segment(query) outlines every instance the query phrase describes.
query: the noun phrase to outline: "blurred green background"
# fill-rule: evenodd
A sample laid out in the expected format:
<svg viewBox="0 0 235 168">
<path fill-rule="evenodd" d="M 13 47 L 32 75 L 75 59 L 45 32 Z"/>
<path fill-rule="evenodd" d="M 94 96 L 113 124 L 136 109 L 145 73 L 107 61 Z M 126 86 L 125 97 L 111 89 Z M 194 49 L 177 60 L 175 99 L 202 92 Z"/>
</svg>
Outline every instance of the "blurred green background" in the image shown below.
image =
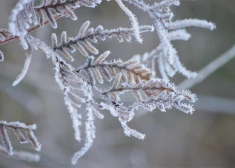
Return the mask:
<svg viewBox="0 0 235 168">
<path fill-rule="evenodd" d="M 143 141 L 133 138 L 125 137 L 119 123 L 107 113 L 103 120 L 96 119 L 97 136 L 94 144 L 90 151 L 82 158 L 76 166 L 70 166 L 70 159 L 74 152 L 80 149 L 82 145 L 74 140 L 72 125 L 63 101 L 63 96 L 54 79 L 52 62 L 39 52 L 35 52 L 26 78 L 16 87 L 11 86 L 12 82 L 19 73 L 23 65 L 25 56 L 18 40 L 16 40 L 0 47 L 5 55 L 5 61 L 0 64 L 0 119 L 8 121 L 20 121 L 29 124 L 36 123 L 38 127 L 36 135 L 42 144 L 41 159 L 40 163 L 29 163 L 11 159 L 0 155 L 0 167 L 16 167 L 20 168 L 33 167 L 54 167 L 115 168 L 146 168 L 169 167 L 235 167 L 235 136 L 234 132 L 235 126 L 235 59 L 229 62 L 191 90 L 198 95 L 199 99 L 195 106 L 196 110 L 193 115 L 187 115 L 174 109 L 165 113 L 156 110 L 152 113 L 138 112 L 136 119 L 131 122 L 131 127 L 145 133 L 147 138 Z M 186 29 L 192 34 L 192 38 L 187 42 L 173 42 L 178 52 L 182 62 L 189 70 L 198 71 L 233 46 L 235 42 L 235 0 L 181 0 L 181 7 L 173 7 L 175 19 L 190 18 L 206 19 L 213 22 L 217 25 L 217 29 L 213 31 L 197 28 Z M 70 37 L 75 36 L 83 22 L 90 20 L 92 28 L 102 24 L 104 28 L 131 27 L 128 18 L 121 10 L 115 2 L 104 2 L 94 9 L 82 7 L 76 10 L 78 22 L 63 18 L 58 21 L 59 28 L 55 30 L 48 25 L 32 33 L 36 37 L 50 44 L 50 35 L 53 31 L 59 35 L 65 29 Z M 107 50 L 113 52 L 108 59 L 120 58 L 126 60 L 137 54 L 142 54 L 152 50 L 159 42 L 155 32 L 143 34 L 144 41 L 141 46 L 133 37 L 132 43 L 118 43 L 116 39 L 108 39 L 104 42 L 100 41 L 96 46 L 101 53 Z M 8 28 L 8 19 L 12 8 L 16 5 L 16 0 L 0 0 L 0 28 Z M 137 16 L 141 24 L 153 24 L 147 14 L 132 6 L 127 5 Z M 29 145 L 20 145 L 14 136 L 10 134 L 14 149 L 33 151 Z M 77 66 L 84 64 L 85 58 L 77 52 L 74 55 L 76 60 L 72 65 Z M 171 80 L 177 84 L 185 78 L 178 75 Z M 145 0 L 149 3 L 158 2 L 153 0 Z M 85 112 L 81 109 L 81 113 Z"/>
</svg>

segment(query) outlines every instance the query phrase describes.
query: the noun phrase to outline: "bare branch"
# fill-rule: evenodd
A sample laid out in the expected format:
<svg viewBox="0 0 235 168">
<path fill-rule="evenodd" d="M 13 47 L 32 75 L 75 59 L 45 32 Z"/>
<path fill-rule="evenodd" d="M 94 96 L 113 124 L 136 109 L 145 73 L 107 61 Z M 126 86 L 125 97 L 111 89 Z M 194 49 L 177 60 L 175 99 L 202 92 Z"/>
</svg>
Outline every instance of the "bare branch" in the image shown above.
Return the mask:
<svg viewBox="0 0 235 168">
<path fill-rule="evenodd" d="M 231 48 L 222 55 L 216 59 L 214 60 L 210 63 L 200 70 L 196 78 L 194 79 L 189 80 L 189 79 L 184 81 L 178 85 L 178 88 L 181 89 L 187 89 L 192 88 L 192 87 L 206 79 L 206 78 L 218 69 L 224 65 L 228 62 L 235 57 L 235 46 L 234 46 Z"/>
</svg>

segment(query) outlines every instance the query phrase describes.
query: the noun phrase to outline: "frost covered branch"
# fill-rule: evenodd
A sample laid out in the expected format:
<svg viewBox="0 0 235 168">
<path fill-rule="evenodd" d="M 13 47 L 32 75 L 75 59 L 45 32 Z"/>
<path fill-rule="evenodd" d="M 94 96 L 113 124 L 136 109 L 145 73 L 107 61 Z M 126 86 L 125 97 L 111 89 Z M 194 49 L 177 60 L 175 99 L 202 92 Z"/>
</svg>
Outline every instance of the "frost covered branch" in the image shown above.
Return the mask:
<svg viewBox="0 0 235 168">
<path fill-rule="evenodd" d="M 28 45 L 25 40 L 25 36 L 30 28 L 38 25 L 43 26 L 46 21 L 46 17 L 53 28 L 57 28 L 57 24 L 55 20 L 60 17 L 69 17 L 73 20 L 76 20 L 77 18 L 73 11 L 75 9 L 81 7 L 79 6 L 84 6 L 93 8 L 102 1 L 98 0 L 67 0 L 63 1 L 45 0 L 41 0 L 41 4 L 40 5 L 35 7 L 34 4 L 35 0 L 20 0 L 12 11 L 10 18 L 9 27 L 9 29 L 10 33 L 14 36 L 18 36 L 24 49 L 28 49 Z M 52 13 L 54 12 L 55 14 Z"/>
<path fill-rule="evenodd" d="M 95 28 L 89 28 L 91 21 L 86 21 L 79 29 L 77 36 L 69 38 L 64 30 L 61 34 L 60 41 L 54 32 L 51 36 L 52 47 L 28 34 L 34 30 L 50 23 L 53 28 L 57 28 L 57 19 L 63 17 L 68 17 L 73 20 L 77 20 L 74 10 L 82 6 L 93 8 L 102 2 L 102 0 L 41 0 L 40 6 L 35 6 L 35 0 L 19 0 L 10 17 L 9 30 L 0 29 L 0 45 L 8 42 L 14 39 L 19 39 L 25 51 L 26 58 L 22 71 L 13 83 L 15 87 L 26 75 L 30 65 L 32 56 L 32 51 L 37 50 L 41 51 L 45 54 L 47 59 L 51 59 L 54 66 L 54 77 L 62 92 L 64 97 L 64 101 L 71 118 L 74 131 L 74 136 L 77 141 L 84 142 L 83 147 L 75 153 L 72 159 L 72 164 L 76 164 L 79 158 L 83 156 L 91 147 L 95 139 L 96 135 L 95 118 L 104 119 L 103 111 L 108 111 L 113 117 L 117 118 L 126 136 L 132 136 L 142 140 L 145 138 L 145 135 L 128 126 L 129 122 L 134 118 L 136 110 L 140 108 L 146 111 L 152 111 L 157 109 L 163 112 L 169 109 L 174 108 L 191 115 L 194 111 L 193 104 L 197 100 L 196 95 L 187 90 L 178 90 L 173 83 L 169 82 L 169 77 L 173 77 L 178 72 L 189 78 L 195 78 L 197 73 L 187 70 L 180 61 L 176 50 L 173 46 L 171 42 L 175 40 L 182 40 L 187 41 L 191 36 L 184 28 L 193 26 L 204 28 L 211 30 L 215 28 L 215 24 L 203 20 L 195 19 L 173 20 L 174 15 L 170 8 L 173 6 L 180 6 L 180 0 L 163 0 L 159 3 L 147 4 L 142 0 L 115 0 L 117 4 L 130 19 L 131 28 L 123 28 L 119 27 L 111 30 L 105 29 L 100 25 Z M 120 42 L 126 41 L 130 42 L 133 35 L 138 42 L 142 43 L 141 33 L 153 31 L 154 28 L 160 43 L 152 51 L 141 56 L 136 56 L 124 62 L 118 58 L 112 61 L 105 61 L 111 52 L 107 51 L 101 54 L 96 58 L 90 54 L 99 55 L 99 50 L 92 44 L 114 37 Z M 28 126 L 22 123 L 16 122 L 8 123 L 4 121 L 0 121 L 0 133 L 4 149 L 9 154 L 13 154 L 12 146 L 7 133 L 6 128 L 13 129 L 16 136 L 21 143 L 26 143 L 30 142 L 36 150 L 40 150 L 40 146 L 33 132 L 36 128 L 36 125 Z M 154 26 L 139 26 L 138 20 L 134 13 L 126 7 L 124 3 L 129 3 L 148 13 L 153 20 Z M 84 65 L 76 68 L 62 58 L 56 51 L 60 51 L 69 61 L 73 61 L 74 57 L 69 53 L 73 53 L 77 50 L 87 58 Z M 203 78 L 227 61 L 231 58 L 231 52 L 229 54 L 199 73 L 199 80 Z M 131 93 L 135 99 L 131 104 L 126 105 L 121 98 L 121 95 Z M 155 63 L 157 60 L 162 79 L 156 77 L 155 72 Z M 85 137 L 81 136 L 81 126 L 85 115 Z M 4 55 L 0 50 L 0 61 L 4 61 Z M 77 110 L 83 107 L 85 112 Z M 213 70 L 209 67 L 216 65 Z M 205 72 L 205 76 L 201 76 Z"/>
<path fill-rule="evenodd" d="M 97 43 L 97 39 L 99 39 L 103 41 L 107 39 L 105 38 L 110 38 L 115 37 L 119 42 L 123 42 L 125 40 L 128 42 L 132 41 L 131 40 L 131 36 L 135 35 L 134 34 L 133 28 L 121 28 L 108 30 L 103 28 L 104 27 L 100 25 L 95 28 L 89 28 L 90 23 L 91 22 L 87 21 L 81 27 L 77 36 L 72 38 L 68 38 L 66 32 L 62 32 L 61 37 L 61 41 L 59 45 L 58 40 L 56 34 L 52 33 L 52 47 L 54 51 L 58 50 L 62 52 L 70 61 L 74 60 L 73 57 L 66 51 L 68 50 L 72 53 L 76 51 L 76 48 L 82 55 L 87 56 L 89 55 L 87 51 L 87 50 L 92 53 L 94 54 L 98 54 L 98 49 L 91 44 L 93 43 Z M 155 29 L 151 26 L 140 26 L 139 29 L 140 33 L 149 32 L 151 32 Z"/>
<path fill-rule="evenodd" d="M 87 113 L 86 128 L 86 133 L 85 144 L 83 148 L 75 154 L 71 162 L 75 164 L 79 158 L 85 154 L 92 145 L 95 135 L 94 116 L 102 120 L 104 117 L 100 110 L 108 110 L 114 117 L 118 119 L 124 131 L 125 135 L 129 136 L 133 136 L 139 139 L 144 139 L 145 135 L 129 127 L 127 123 L 131 121 L 135 115 L 135 110 L 141 107 L 148 111 L 152 111 L 157 108 L 162 111 L 174 107 L 186 113 L 192 113 L 194 110 L 191 104 L 187 104 L 186 101 L 193 103 L 196 101 L 196 96 L 188 91 L 177 91 L 173 84 L 164 81 L 160 79 L 155 79 L 152 72 L 144 66 L 140 64 L 138 59 L 132 59 L 124 62 L 120 60 L 121 59 L 107 62 L 105 60 L 111 52 L 106 51 L 95 60 L 93 57 L 88 57 L 87 61 L 84 66 L 79 67 L 76 70 L 72 67 L 67 65 L 64 61 L 57 58 L 53 61 L 55 65 L 55 78 L 64 94 L 65 103 L 70 113 L 71 118 L 73 122 L 73 126 L 75 131 L 75 139 L 81 141 L 79 126 L 81 125 L 82 112 L 78 114 L 77 109 L 85 104 Z M 124 94 L 129 91 L 132 92 L 137 101 L 127 107 L 121 102 L 120 95 Z M 110 88 L 104 90 L 97 87 L 96 82 L 103 83 L 104 79 L 111 83 Z M 97 102 L 93 94 L 97 94 L 102 100 L 101 102 Z"/>
<path fill-rule="evenodd" d="M 9 155 L 14 155 L 13 148 L 11 143 L 7 132 L 7 128 L 11 129 L 12 130 L 19 141 L 21 143 L 31 143 L 31 144 L 36 151 L 40 151 L 41 147 L 41 145 L 38 141 L 33 132 L 35 129 L 36 131 L 36 125 L 28 125 L 28 126 L 23 123 L 17 122 L 12 122 L 0 121 L 0 135 L 3 147 Z"/>
<path fill-rule="evenodd" d="M 38 48 L 45 52 L 46 53 L 48 58 L 52 57 L 50 56 L 56 53 L 52 52 L 57 50 L 61 51 L 68 60 L 73 61 L 74 59 L 72 55 L 66 50 L 71 50 L 69 51 L 73 53 L 77 49 L 82 55 L 87 56 L 89 55 L 87 51 L 87 50 L 94 54 L 98 54 L 98 49 L 92 45 L 92 42 L 97 44 L 97 38 L 101 39 L 102 41 L 106 40 L 107 37 L 112 38 L 113 36 L 117 38 L 119 42 L 122 42 L 124 38 L 128 41 L 132 40 L 131 39 L 131 35 L 133 35 L 133 29 L 123 28 L 114 29 L 110 30 L 104 30 L 102 26 L 101 25 L 96 28 L 97 29 L 92 28 L 88 29 L 90 23 L 91 22 L 87 21 L 81 27 L 77 36 L 73 38 L 69 38 L 68 39 L 66 31 L 62 32 L 61 37 L 61 41 L 59 45 L 58 41 L 57 36 L 53 33 L 51 37 L 53 51 L 44 43 L 43 43 L 39 40 L 34 39 L 32 36 L 28 35 L 25 36 L 25 40 L 28 46 L 28 48 L 25 52 L 26 57 L 25 62 L 23 68 L 21 72 L 13 83 L 13 86 L 15 86 L 20 83 L 20 82 L 25 76 L 29 68 L 31 61 L 33 48 L 37 50 Z M 153 27 L 151 26 L 140 26 L 140 29 L 139 27 L 141 33 L 145 32 L 149 32 L 153 31 Z"/>
<path fill-rule="evenodd" d="M 172 40 L 187 40 L 189 35 L 183 28 L 194 26 L 197 27 L 206 28 L 211 30 L 215 29 L 215 25 L 212 23 L 204 20 L 194 19 L 187 19 L 174 21 L 172 20 L 174 15 L 170 8 L 172 6 L 180 6 L 180 0 L 164 0 L 158 3 L 155 3 L 151 5 L 146 4 L 143 0 L 123 0 L 136 6 L 138 8 L 148 13 L 153 20 L 155 29 L 160 40 L 160 44 L 156 48 L 154 54 L 152 51 L 150 55 L 145 54 L 145 61 L 152 62 L 151 66 L 155 71 L 155 63 L 152 63 L 158 58 L 158 64 L 161 75 L 163 79 L 169 81 L 169 77 L 173 77 L 177 71 L 188 78 L 196 78 L 196 73 L 188 70 L 184 67 L 180 61 L 176 50 L 171 43 Z M 177 33 L 177 38 L 173 38 L 171 34 L 176 35 Z"/>
<path fill-rule="evenodd" d="M 139 24 L 137 19 L 135 15 L 123 4 L 122 0 L 115 0 L 120 7 L 125 13 L 129 18 L 132 26 L 133 28 L 134 35 L 136 39 L 139 43 L 143 43 L 141 42 L 143 41 L 140 35 Z"/>
</svg>

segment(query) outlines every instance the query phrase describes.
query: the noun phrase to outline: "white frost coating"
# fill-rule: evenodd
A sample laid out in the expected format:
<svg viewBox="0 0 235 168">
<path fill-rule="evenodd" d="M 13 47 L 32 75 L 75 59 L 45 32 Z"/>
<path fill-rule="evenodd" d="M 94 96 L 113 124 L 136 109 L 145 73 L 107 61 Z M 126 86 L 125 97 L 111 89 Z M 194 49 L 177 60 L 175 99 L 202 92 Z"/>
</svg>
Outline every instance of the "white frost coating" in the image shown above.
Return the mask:
<svg viewBox="0 0 235 168">
<path fill-rule="evenodd" d="M 173 63 L 173 59 L 176 53 L 176 50 L 175 50 L 167 37 L 168 33 L 166 29 L 164 27 L 163 22 L 162 24 L 161 20 L 157 19 L 156 21 L 155 19 L 155 28 L 158 34 L 158 36 L 160 40 L 160 44 L 162 47 L 163 52 L 166 58 L 169 62 L 171 64 Z M 154 15 L 151 17 L 155 17 Z"/>
<path fill-rule="evenodd" d="M 89 57 L 84 65 L 81 66 L 76 69 L 67 66 L 66 62 L 59 58 L 53 57 L 53 62 L 55 65 L 55 78 L 64 94 L 65 103 L 71 116 L 75 133 L 75 139 L 80 139 L 80 132 L 76 132 L 81 123 L 80 124 L 81 115 L 77 114 L 76 105 L 75 107 L 76 101 L 81 101 L 80 104 L 86 104 L 86 111 L 87 117 L 85 123 L 85 143 L 81 150 L 75 153 L 71 161 L 73 165 L 76 164 L 78 159 L 84 155 L 92 146 L 95 136 L 95 132 L 94 117 L 103 118 L 103 114 L 98 111 L 101 110 L 108 110 L 111 114 L 118 119 L 123 128 L 125 135 L 135 137 L 142 140 L 145 138 L 145 135 L 131 128 L 126 124 L 133 119 L 135 115 L 134 111 L 141 107 L 149 111 L 156 109 L 163 111 L 163 112 L 174 107 L 186 113 L 192 113 L 194 110 L 190 104 L 184 104 L 184 102 L 188 101 L 193 104 L 196 98 L 190 91 L 177 91 L 173 84 L 160 79 L 156 79 L 151 76 L 152 72 L 143 65 L 139 63 L 139 59 L 134 58 L 124 62 L 122 60 L 106 61 L 104 60 L 110 52 L 106 52 L 94 61 L 94 57 Z M 109 89 L 103 90 L 97 87 L 94 81 L 97 74 L 91 73 L 92 69 L 99 67 L 100 69 L 108 67 L 105 66 L 110 66 L 107 70 L 111 72 L 113 67 L 119 68 L 119 72 L 113 72 L 113 84 Z M 128 91 L 137 92 L 137 100 L 132 104 L 127 106 L 121 101 L 120 96 Z M 102 100 L 101 103 L 96 102 L 93 95 L 93 91 L 99 95 Z M 144 80 L 138 79 L 138 83 L 131 78 L 137 78 L 143 75 L 143 76 L 149 76 L 149 79 Z M 147 97 L 141 100 L 142 94 Z M 136 73 L 134 77 L 131 71 Z M 102 73 L 98 75 L 105 76 Z M 125 79 L 121 77 L 126 75 Z M 74 89 L 75 85 L 76 84 L 77 89 Z M 84 72 L 87 75 L 83 75 Z"/>
<path fill-rule="evenodd" d="M 186 19 L 182 20 L 178 20 L 173 22 L 165 23 L 165 26 L 169 29 L 176 29 L 188 27 L 194 26 L 195 27 L 199 27 L 208 29 L 213 30 L 216 28 L 215 24 L 212 23 L 205 20 L 193 19 Z"/>
<path fill-rule="evenodd" d="M 123 75 L 124 74 L 120 73 L 118 74 L 117 74 L 113 82 L 112 86 L 114 89 L 118 88 L 119 84 L 120 86 L 121 79 Z"/>
<path fill-rule="evenodd" d="M 74 166 L 76 164 L 78 159 L 84 155 L 91 147 L 96 136 L 95 133 L 96 132 L 94 124 L 94 116 L 93 112 L 91 108 L 91 104 L 89 103 L 88 103 L 86 108 L 87 114 L 87 119 L 85 124 L 86 130 L 85 132 L 86 134 L 85 144 L 80 151 L 76 152 L 73 157 L 71 161 Z"/>
<path fill-rule="evenodd" d="M 68 99 L 66 95 L 64 98 L 65 104 L 67 107 L 68 111 L 69 111 L 73 126 L 74 130 L 74 136 L 77 141 L 81 142 L 81 136 L 80 129 L 79 129 L 82 124 L 80 120 L 81 119 L 81 115 L 77 113 L 79 112 L 73 107 L 71 103 Z"/>
<path fill-rule="evenodd" d="M 25 35 L 28 33 L 21 35 L 19 35 L 19 38 L 21 43 L 20 43 L 24 50 L 27 50 L 29 47 L 27 41 L 25 39 Z"/>
<path fill-rule="evenodd" d="M 94 65 L 96 65 L 100 64 L 109 56 L 111 52 L 109 51 L 107 51 L 103 53 L 98 57 L 97 58 L 94 63 Z"/>
<path fill-rule="evenodd" d="M 108 38 L 116 38 L 119 42 L 128 41 L 126 42 L 131 42 L 132 37 L 135 33 L 133 28 L 124 28 L 120 27 L 116 29 L 105 29 L 100 25 L 95 28 L 91 27 L 89 29 L 90 21 L 85 21 L 87 22 L 83 23 L 76 37 L 66 38 L 71 40 L 64 40 L 64 39 L 58 44 L 57 36 L 54 34 L 52 34 L 52 38 L 51 39 L 52 43 L 52 47 L 54 51 L 58 51 L 56 50 L 62 51 L 62 53 L 66 56 L 71 58 L 72 56 L 66 51 L 70 51 L 72 53 L 76 51 L 77 50 L 83 55 L 87 57 L 88 55 L 89 57 L 88 51 L 94 54 L 98 54 L 98 49 L 92 44 L 98 42 L 98 39 L 102 41 L 104 41 Z M 144 25 L 139 27 L 139 31 L 140 33 L 151 32 L 154 30 L 153 26 Z M 110 52 L 106 52 L 108 53 L 102 53 L 105 54 L 104 56 Z M 62 33 L 63 37 L 66 33 Z"/>
<path fill-rule="evenodd" d="M 79 128 L 81 124 L 81 114 L 78 114 L 77 108 L 82 106 L 76 102 L 86 105 L 86 110 L 87 118 L 85 124 L 85 128 L 86 137 L 84 147 L 73 156 L 72 163 L 75 164 L 79 158 L 85 154 L 89 150 L 93 143 L 95 135 L 94 117 L 103 118 L 103 114 L 97 111 L 107 109 L 115 117 L 119 119 L 126 135 L 135 137 L 140 139 L 144 139 L 145 135 L 135 130 L 128 127 L 127 123 L 133 119 L 134 115 L 134 111 L 141 107 L 151 111 L 157 108 L 164 111 L 173 107 L 177 108 L 187 113 L 191 113 L 193 109 L 191 105 L 183 104 L 184 101 L 191 101 L 193 96 L 187 91 L 181 92 L 177 91 L 172 84 L 158 79 L 152 80 L 151 71 L 146 68 L 135 59 L 124 62 L 120 60 L 109 62 L 104 60 L 109 55 L 109 51 L 100 56 L 95 63 L 90 57 L 84 66 L 74 69 L 55 53 L 52 49 L 45 44 L 26 35 L 25 38 L 33 48 L 38 48 L 44 51 L 48 57 L 52 57 L 53 62 L 55 66 L 55 78 L 61 89 L 64 95 L 64 100 L 70 114 L 75 132 L 75 139 L 80 141 L 81 137 Z M 162 60 L 163 71 L 173 76 L 175 72 L 184 70 L 180 64 L 174 64 L 177 53 L 171 44 L 171 40 L 179 40 L 177 39 L 187 40 L 191 36 L 182 30 L 176 30 L 168 31 L 164 23 L 169 17 L 171 22 L 172 13 L 162 13 L 158 14 L 155 12 L 153 17 L 160 16 L 156 20 L 156 25 L 161 41 L 161 50 L 156 52 L 154 57 L 159 54 Z M 96 48 L 90 44 L 98 38 L 103 39 L 113 36 L 117 38 L 120 42 L 124 39 L 130 40 L 130 35 L 135 35 L 136 39 L 142 40 L 139 33 L 153 29 L 148 26 L 138 27 L 138 23 L 131 11 L 122 4 L 123 0 L 115 0 L 129 17 L 133 28 L 129 29 L 121 28 L 115 30 L 105 31 L 102 26 L 98 26 L 96 29 L 92 28 L 88 29 L 89 21 L 83 25 L 78 36 L 84 36 L 92 33 L 99 34 L 95 36 L 91 35 L 91 39 L 79 39 L 84 41 L 86 47 L 90 52 L 97 53 Z M 111 77 L 111 81 L 114 77 L 113 86 L 106 91 L 96 87 L 95 77 L 99 76 L 99 79 L 106 75 Z M 136 102 L 130 105 L 125 105 L 119 97 L 127 91 L 136 92 L 137 98 Z M 162 12 L 169 11 L 170 4 L 178 5 L 178 0 L 166 0 L 161 4 Z M 61 45 L 69 41 L 65 33 L 62 33 Z M 93 4 L 97 2 L 96 0 L 85 0 L 82 2 L 87 2 L 87 6 L 94 6 Z M 101 98 L 103 103 L 98 103 L 94 98 L 93 91 Z M 54 47 L 60 48 L 54 34 L 52 38 Z M 137 0 L 128 0 L 134 3 L 140 2 L 139 6 L 145 4 Z M 45 0 L 44 3 L 57 2 L 53 0 Z M 96 68 L 98 69 L 96 74 L 91 72 Z M 77 39 L 71 39 L 75 42 L 82 42 Z M 147 96 L 141 100 L 141 94 Z M 147 11 L 151 6 L 147 6 L 144 10 Z M 168 55 L 173 56 L 169 62 Z M 28 24 L 24 26 L 28 29 Z M 106 37 L 102 36 L 102 34 L 106 34 Z M 107 74 L 104 70 L 108 71 Z M 65 0 L 59 2 L 65 2 Z"/>
<path fill-rule="evenodd" d="M 2 142 L 3 145 L 6 150 L 7 151 L 9 155 L 13 155 L 13 150 L 11 149 L 13 149 L 8 135 L 7 133 L 6 126 L 2 125 L 0 125 L 0 135 Z"/>
<path fill-rule="evenodd" d="M 170 7 L 172 5 L 179 6 L 180 5 L 180 1 L 178 0 L 164 0 L 159 3 L 155 3 L 153 7 L 154 8 L 158 9 L 158 10 Z"/>
<path fill-rule="evenodd" d="M 95 107 L 91 106 L 93 107 L 91 107 L 94 114 L 97 118 L 102 119 L 104 118 L 104 115 L 98 111 Z"/>
<path fill-rule="evenodd" d="M 31 26 L 29 25 L 32 24 L 36 25 L 38 23 L 34 21 L 37 20 L 35 12 L 33 7 L 34 1 L 35 0 L 20 0 L 12 11 L 11 14 L 9 24 L 9 32 L 12 33 L 13 36 L 19 36 L 19 38 L 21 42 L 21 44 L 25 50 L 29 48 L 27 41 L 26 43 L 25 37 L 27 33 L 27 29 Z"/>
<path fill-rule="evenodd" d="M 84 22 L 80 28 L 78 33 L 77 38 L 80 38 L 84 36 L 87 30 L 90 25 L 90 21 L 85 21 L 87 22 Z"/>
<path fill-rule="evenodd" d="M 179 30 L 172 31 L 168 33 L 168 37 L 171 41 L 178 40 L 182 40 L 186 41 L 190 39 L 191 37 L 191 35 L 184 29 L 177 29 Z"/>
<path fill-rule="evenodd" d="M 73 105 L 69 98 L 69 96 L 70 88 L 64 85 L 60 78 L 61 76 L 60 71 L 60 67 L 58 63 L 55 63 L 55 79 L 58 84 L 59 85 L 61 90 L 64 91 L 64 101 L 66 106 L 68 110 L 69 111 L 73 126 L 74 132 L 74 136 L 76 140 L 80 142 L 81 140 L 80 126 L 82 125 L 80 119 L 81 119 L 81 115 L 79 114 L 78 113 L 76 109 Z"/>
<path fill-rule="evenodd" d="M 12 85 L 15 86 L 20 83 L 27 73 L 28 70 L 31 62 L 32 54 L 32 50 L 31 45 L 26 52 L 26 57 L 23 68 L 21 72 L 17 77 L 15 81 L 14 81 Z"/>
<path fill-rule="evenodd" d="M 163 64 L 163 60 L 162 56 L 159 56 L 158 63 L 159 70 L 162 78 L 164 79 L 162 80 L 169 81 L 169 79 L 165 71 L 165 68 Z"/>
<path fill-rule="evenodd" d="M 129 18 L 132 25 L 133 31 L 134 31 L 134 35 L 136 39 L 139 43 L 142 43 L 143 40 L 140 35 L 139 24 L 135 15 L 125 6 L 121 0 L 115 0 L 123 11 L 124 11 Z"/>
<path fill-rule="evenodd" d="M 20 121 L 14 122 L 0 121 L 0 124 L 2 124 L 9 127 L 16 127 L 21 129 L 25 129 L 36 130 L 37 128 L 36 124 L 31 125 L 27 125 L 24 123 L 18 122 Z"/>
<path fill-rule="evenodd" d="M 180 6 L 180 0 L 163 0 L 158 3 L 155 3 L 151 5 L 146 4 L 143 0 L 122 0 L 128 3 L 134 5 L 140 9 L 148 13 L 153 20 L 154 24 L 160 43 L 154 50 L 157 51 L 154 55 L 145 55 L 148 57 L 143 58 L 141 61 L 147 65 L 152 65 L 153 69 L 155 64 L 152 62 L 158 59 L 161 74 L 163 78 L 168 80 L 168 76 L 173 77 L 178 71 L 185 76 L 190 78 L 195 77 L 196 74 L 186 69 L 179 61 L 176 49 L 173 46 L 171 42 L 173 40 L 187 40 L 190 38 L 190 34 L 186 32 L 183 28 L 194 26 L 195 27 L 199 27 L 208 29 L 212 30 L 216 28 L 215 24 L 212 23 L 205 20 L 193 19 L 189 19 L 179 20 L 173 21 L 174 14 L 171 10 L 171 6 Z M 157 55 L 161 55 L 160 57 Z M 177 65 L 174 64 L 177 63 Z"/>
<path fill-rule="evenodd" d="M 197 74 L 196 72 L 192 72 L 186 69 L 179 60 L 179 58 L 177 55 L 175 58 L 174 64 L 173 64 L 180 73 L 188 78 L 194 78 L 198 75 Z"/>
<path fill-rule="evenodd" d="M 41 147 L 41 145 L 38 141 L 34 134 L 33 130 L 37 129 L 36 128 L 36 125 L 30 125 L 28 126 L 23 123 L 18 122 L 12 122 L 0 121 L 0 134 L 2 141 L 3 146 L 10 156 L 11 155 L 15 154 L 13 152 L 11 143 L 8 136 L 6 128 L 14 129 L 13 130 L 18 140 L 22 143 L 26 143 L 30 142 L 35 150 L 40 151 Z M 20 131 L 24 131 L 26 136 L 25 138 L 24 134 Z"/>
<path fill-rule="evenodd" d="M 125 123 L 127 122 L 124 122 L 119 119 L 120 122 L 123 128 L 124 132 L 125 135 L 130 137 L 131 136 L 132 136 L 141 140 L 144 140 L 145 138 L 145 134 L 143 134 L 139 132 L 136 130 L 129 128 L 129 126 Z"/>
<path fill-rule="evenodd" d="M 114 106 L 107 103 L 101 102 L 100 104 L 103 108 L 104 109 L 109 110 L 111 115 L 114 117 L 117 117 L 119 115 L 117 111 L 118 110 L 115 110 Z"/>
<path fill-rule="evenodd" d="M 28 130 L 30 131 L 26 131 L 26 137 L 27 137 L 29 141 L 32 145 L 36 151 L 41 151 L 41 145 L 38 141 L 32 130 Z"/>
</svg>

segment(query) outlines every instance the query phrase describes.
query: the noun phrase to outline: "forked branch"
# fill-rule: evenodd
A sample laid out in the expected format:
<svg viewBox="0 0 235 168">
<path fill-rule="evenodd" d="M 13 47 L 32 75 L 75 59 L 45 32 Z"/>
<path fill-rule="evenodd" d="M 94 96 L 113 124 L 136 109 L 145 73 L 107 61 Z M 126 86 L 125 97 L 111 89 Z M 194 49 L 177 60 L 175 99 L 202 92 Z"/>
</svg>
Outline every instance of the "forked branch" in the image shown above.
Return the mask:
<svg viewBox="0 0 235 168">
<path fill-rule="evenodd" d="M 13 155 L 13 148 L 11 143 L 7 132 L 7 128 L 11 129 L 12 130 L 19 141 L 21 143 L 31 143 L 31 144 L 36 151 L 40 151 L 41 147 L 41 144 L 40 144 L 35 136 L 33 131 L 36 130 L 36 125 L 28 125 L 28 126 L 23 123 L 17 122 L 12 122 L 0 121 L 0 135 L 2 142 L 3 146 L 9 155 Z"/>
</svg>

